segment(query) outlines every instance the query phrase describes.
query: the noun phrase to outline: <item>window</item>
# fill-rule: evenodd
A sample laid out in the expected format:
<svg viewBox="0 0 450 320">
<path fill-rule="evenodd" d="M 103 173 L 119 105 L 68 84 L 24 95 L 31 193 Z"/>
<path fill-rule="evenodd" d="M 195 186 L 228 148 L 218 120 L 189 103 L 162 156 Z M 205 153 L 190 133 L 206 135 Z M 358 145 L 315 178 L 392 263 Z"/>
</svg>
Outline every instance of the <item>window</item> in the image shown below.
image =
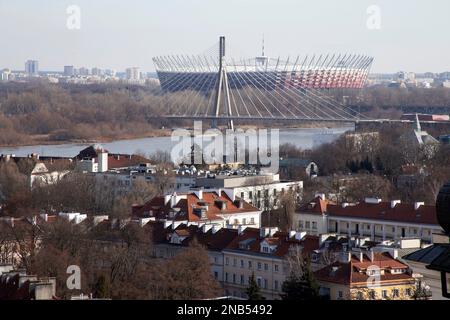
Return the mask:
<svg viewBox="0 0 450 320">
<path fill-rule="evenodd" d="M 310 221 L 306 221 L 305 223 L 305 227 L 306 229 L 310 229 Z"/>
<path fill-rule="evenodd" d="M 317 222 L 312 222 L 312 228 L 313 230 L 317 230 Z"/>
<path fill-rule="evenodd" d="M 274 283 L 274 290 L 278 291 L 278 289 L 279 285 L 277 280 L 275 280 Z"/>
<path fill-rule="evenodd" d="M 234 224 L 237 225 L 239 224 L 239 220 L 238 219 L 234 219 Z"/>
<path fill-rule="evenodd" d="M 262 197 L 261 196 L 261 190 L 258 190 L 257 193 L 258 198 Z"/>
<path fill-rule="evenodd" d="M 214 271 L 214 275 L 215 279 L 218 279 L 218 272 L 216 271 Z"/>
<path fill-rule="evenodd" d="M 370 230 L 370 225 L 367 225 L 367 230 Z"/>
<path fill-rule="evenodd" d="M 263 252 L 265 253 L 269 253 L 269 248 L 266 246 L 263 247 Z"/>
<path fill-rule="evenodd" d="M 276 263 L 274 266 L 274 271 L 277 272 L 278 272 L 279 268 L 279 267 Z"/>
<path fill-rule="evenodd" d="M 250 220 L 251 224 L 255 224 L 255 219 L 253 216 Z"/>
<path fill-rule="evenodd" d="M 359 300 L 363 300 L 363 293 L 359 291 L 357 293 L 357 299 Z"/>
<path fill-rule="evenodd" d="M 378 272 L 374 269 L 370 270 L 368 270 L 367 273 L 369 275 L 374 275 Z"/>
<path fill-rule="evenodd" d="M 237 264 L 237 260 L 235 257 L 233 260 L 233 266 L 236 266 Z"/>
<path fill-rule="evenodd" d="M 342 291 L 338 291 L 338 296 L 341 300 L 343 297 L 343 292 Z"/>
<path fill-rule="evenodd" d="M 244 192 L 241 192 L 241 199 L 244 199 Z"/>
<path fill-rule="evenodd" d="M 412 291 L 411 288 L 407 288 L 405 291 L 405 292 L 407 296 L 411 296 L 412 295 Z"/>
<path fill-rule="evenodd" d="M 225 281 L 228 282 L 228 273 L 225 273 Z"/>
<path fill-rule="evenodd" d="M 260 269 L 261 271 L 262 265 L 259 261 L 257 265 L 259 271 Z"/>
<path fill-rule="evenodd" d="M 240 267 L 243 268 L 244 268 L 244 260 L 241 259 L 240 262 Z"/>
<path fill-rule="evenodd" d="M 236 274 L 233 274 L 233 283 L 236 283 Z"/>
<path fill-rule="evenodd" d="M 264 279 L 264 289 L 267 289 L 268 287 L 268 280 L 266 279 Z"/>
<path fill-rule="evenodd" d="M 257 279 L 257 283 L 260 288 L 261 286 L 261 279 L 259 276 Z"/>
<path fill-rule="evenodd" d="M 277 191 L 275 188 L 273 191 L 273 195 L 276 196 L 277 195 Z"/>
<path fill-rule="evenodd" d="M 240 278 L 240 283 L 243 284 L 244 284 L 244 275 L 241 275 Z"/>
<path fill-rule="evenodd" d="M 384 299 L 388 298 L 387 290 L 382 290 L 382 298 Z"/>
<path fill-rule="evenodd" d="M 267 271 L 268 271 L 269 267 L 268 269 L 268 265 L 266 262 L 264 265 L 264 270 Z"/>
<path fill-rule="evenodd" d="M 370 299 L 375 300 L 376 298 L 376 292 L 373 290 L 372 289 L 369 293 L 369 295 Z"/>
<path fill-rule="evenodd" d="M 243 218 L 243 220 L 242 224 L 245 225 L 247 224 L 247 219 L 245 218 Z"/>
<path fill-rule="evenodd" d="M 397 289 L 393 289 L 392 293 L 393 291 L 393 297 L 399 297 L 399 290 Z"/>
<path fill-rule="evenodd" d="M 302 229 L 303 229 L 304 225 L 302 220 L 299 220 L 299 228 Z"/>
<path fill-rule="evenodd" d="M 218 262 L 218 258 L 216 257 L 214 257 L 214 263 L 217 264 Z"/>
<path fill-rule="evenodd" d="M 229 265 L 229 259 L 230 258 L 226 257 L 225 262 L 226 265 Z"/>
<path fill-rule="evenodd" d="M 251 200 L 253 197 L 253 192 L 251 191 L 249 191 L 249 199 Z"/>
<path fill-rule="evenodd" d="M 248 268 L 251 269 L 252 267 L 252 261 L 249 260 L 248 263 Z"/>
</svg>

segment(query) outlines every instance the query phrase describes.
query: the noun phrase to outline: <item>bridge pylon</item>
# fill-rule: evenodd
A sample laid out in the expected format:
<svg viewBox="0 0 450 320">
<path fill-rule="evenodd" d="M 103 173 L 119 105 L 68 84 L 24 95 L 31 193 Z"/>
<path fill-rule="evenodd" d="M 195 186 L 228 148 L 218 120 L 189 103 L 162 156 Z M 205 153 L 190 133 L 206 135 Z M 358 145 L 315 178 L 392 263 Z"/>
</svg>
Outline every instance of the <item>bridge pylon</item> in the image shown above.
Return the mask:
<svg viewBox="0 0 450 320">
<path fill-rule="evenodd" d="M 212 119 L 212 127 L 217 129 L 217 122 L 220 116 L 222 100 L 223 100 L 224 107 L 227 112 L 227 115 L 231 118 L 232 114 L 230 95 L 230 90 L 229 86 L 227 73 L 226 69 L 225 54 L 225 37 L 221 36 L 219 39 L 219 68 L 217 77 L 217 84 L 215 90 L 215 116 L 217 119 Z M 227 119 L 229 129 L 234 129 L 233 119 Z M 223 98 L 221 97 L 223 93 Z"/>
</svg>

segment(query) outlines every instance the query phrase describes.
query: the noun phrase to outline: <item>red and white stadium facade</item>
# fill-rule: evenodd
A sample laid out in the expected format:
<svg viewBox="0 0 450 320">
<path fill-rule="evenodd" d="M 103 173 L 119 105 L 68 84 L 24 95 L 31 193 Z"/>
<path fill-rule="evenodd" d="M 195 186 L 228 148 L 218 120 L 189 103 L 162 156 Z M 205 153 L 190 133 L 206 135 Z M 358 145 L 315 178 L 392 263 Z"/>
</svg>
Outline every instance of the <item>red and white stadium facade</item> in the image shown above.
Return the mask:
<svg viewBox="0 0 450 320">
<path fill-rule="evenodd" d="M 362 88 L 365 84 L 374 58 L 368 56 L 347 54 L 343 55 L 333 54 L 335 55 L 324 55 L 282 60 L 261 56 L 250 59 L 235 61 L 226 59 L 226 67 L 230 89 L 240 89 L 251 83 L 265 89 L 274 90 L 278 88 L 315 89 Z M 161 86 L 166 91 L 194 90 L 207 91 L 214 89 L 218 66 L 217 58 L 204 56 L 190 56 L 178 55 L 174 56 L 155 57 L 153 59 Z"/>
</svg>

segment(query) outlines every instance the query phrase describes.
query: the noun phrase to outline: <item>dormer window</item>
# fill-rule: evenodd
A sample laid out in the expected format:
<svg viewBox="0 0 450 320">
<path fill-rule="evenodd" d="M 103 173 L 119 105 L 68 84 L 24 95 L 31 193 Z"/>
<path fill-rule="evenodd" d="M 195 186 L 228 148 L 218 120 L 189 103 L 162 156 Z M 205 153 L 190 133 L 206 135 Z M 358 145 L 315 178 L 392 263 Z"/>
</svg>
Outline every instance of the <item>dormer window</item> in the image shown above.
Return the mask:
<svg viewBox="0 0 450 320">
<path fill-rule="evenodd" d="M 262 248 L 262 251 L 265 253 L 269 253 L 270 250 L 269 247 L 265 246 Z"/>
</svg>

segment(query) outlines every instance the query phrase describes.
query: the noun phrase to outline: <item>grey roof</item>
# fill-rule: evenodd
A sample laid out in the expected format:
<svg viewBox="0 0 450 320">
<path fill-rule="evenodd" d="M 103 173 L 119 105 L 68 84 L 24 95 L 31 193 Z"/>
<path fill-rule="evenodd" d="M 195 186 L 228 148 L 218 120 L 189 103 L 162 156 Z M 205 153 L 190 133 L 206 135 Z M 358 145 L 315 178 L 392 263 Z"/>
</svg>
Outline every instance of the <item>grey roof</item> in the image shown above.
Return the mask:
<svg viewBox="0 0 450 320">
<path fill-rule="evenodd" d="M 433 245 L 426 248 L 417 250 L 418 251 L 413 252 L 402 257 L 403 259 L 427 264 L 430 264 L 437 258 L 446 251 L 450 251 L 450 245 L 446 246 L 440 245 Z"/>
</svg>

